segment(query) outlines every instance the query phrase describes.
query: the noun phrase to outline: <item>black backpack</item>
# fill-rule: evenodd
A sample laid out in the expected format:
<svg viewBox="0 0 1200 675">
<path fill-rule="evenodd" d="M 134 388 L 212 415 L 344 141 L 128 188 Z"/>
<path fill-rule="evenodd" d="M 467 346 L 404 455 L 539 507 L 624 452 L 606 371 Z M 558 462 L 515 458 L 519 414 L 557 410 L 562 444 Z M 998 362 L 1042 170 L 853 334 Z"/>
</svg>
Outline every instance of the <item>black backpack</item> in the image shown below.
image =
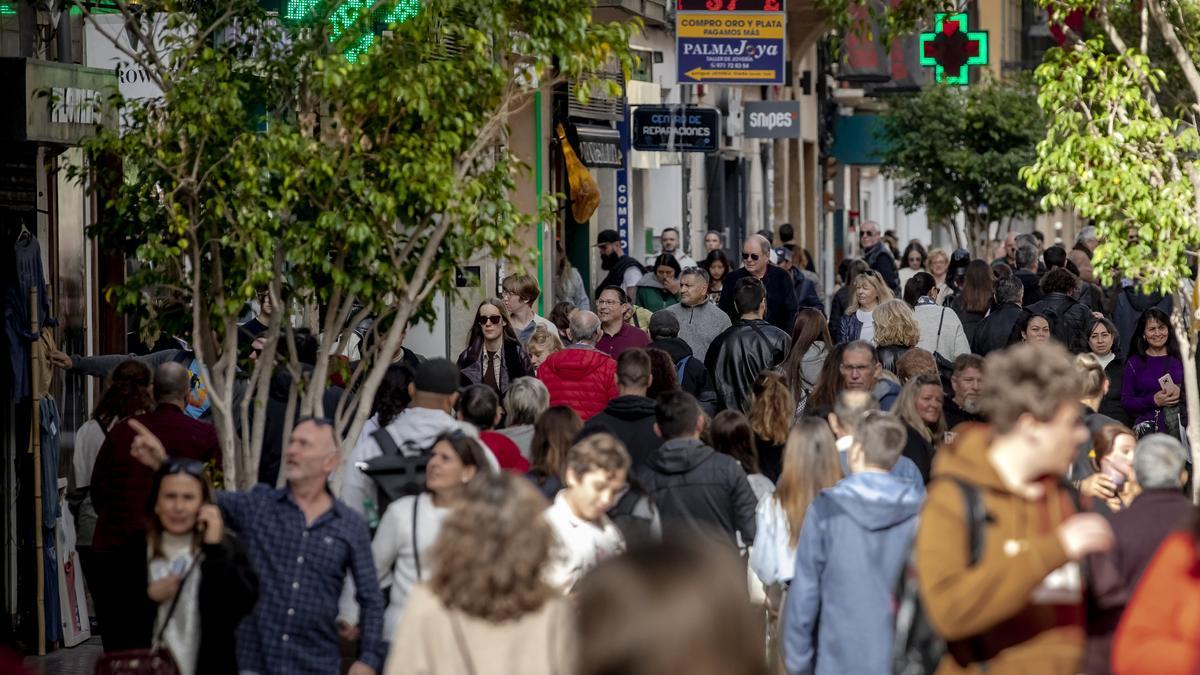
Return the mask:
<svg viewBox="0 0 1200 675">
<path fill-rule="evenodd" d="M 919 592 L 916 573 L 915 543 L 898 582 L 894 597 L 896 609 L 894 641 L 892 652 L 893 674 L 898 675 L 924 675 L 935 672 L 947 649 L 946 641 L 941 638 L 928 620 Z M 977 563 L 982 556 L 987 515 L 981 495 L 975 486 L 955 478 L 964 500 L 970 550 L 970 565 Z"/>
<path fill-rule="evenodd" d="M 403 449 L 397 445 L 389 432 L 384 427 L 372 433 L 372 437 L 380 447 L 382 454 L 366 462 L 357 462 L 356 467 L 373 480 L 378 489 L 378 513 L 383 514 L 390 503 L 404 496 L 418 495 L 424 490 L 427 465 L 431 452 L 407 442 Z"/>
</svg>

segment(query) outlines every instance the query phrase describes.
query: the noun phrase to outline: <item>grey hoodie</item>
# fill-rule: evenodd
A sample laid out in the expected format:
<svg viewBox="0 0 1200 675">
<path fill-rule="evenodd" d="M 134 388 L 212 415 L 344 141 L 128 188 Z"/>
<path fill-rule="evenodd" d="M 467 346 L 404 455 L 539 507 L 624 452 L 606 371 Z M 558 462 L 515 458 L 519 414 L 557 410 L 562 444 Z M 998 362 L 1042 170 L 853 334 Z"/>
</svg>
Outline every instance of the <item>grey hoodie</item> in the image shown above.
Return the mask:
<svg viewBox="0 0 1200 675">
<path fill-rule="evenodd" d="M 732 325 L 728 315 L 709 299 L 704 302 L 694 307 L 685 307 L 681 302 L 659 311 L 672 314 L 677 320 L 680 327 L 678 337 L 684 340 L 691 347 L 694 357 L 706 363 L 707 350 L 716 337 Z"/>
<path fill-rule="evenodd" d="M 864 472 L 851 475 L 818 495 L 807 511 L 797 550 L 796 567 L 785 606 L 785 658 L 788 672 L 824 675 L 872 675 L 890 672 L 894 617 L 893 591 L 911 547 L 924 494 L 924 488 L 886 473 Z"/>
</svg>

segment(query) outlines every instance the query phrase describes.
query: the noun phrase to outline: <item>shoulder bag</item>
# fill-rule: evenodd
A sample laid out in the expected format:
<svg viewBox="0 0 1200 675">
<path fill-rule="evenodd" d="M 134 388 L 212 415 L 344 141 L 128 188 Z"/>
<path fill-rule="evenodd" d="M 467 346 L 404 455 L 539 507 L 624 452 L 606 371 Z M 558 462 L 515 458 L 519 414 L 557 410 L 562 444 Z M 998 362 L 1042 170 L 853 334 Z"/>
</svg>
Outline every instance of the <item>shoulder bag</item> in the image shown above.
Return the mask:
<svg viewBox="0 0 1200 675">
<path fill-rule="evenodd" d="M 201 556 L 198 554 L 181 580 L 179 588 L 169 610 L 165 620 L 150 648 L 129 650 L 104 654 L 95 667 L 94 675 L 179 675 L 179 668 L 172 654 L 163 645 L 163 637 L 177 606 L 187 580 L 194 569 L 199 566 Z"/>
</svg>

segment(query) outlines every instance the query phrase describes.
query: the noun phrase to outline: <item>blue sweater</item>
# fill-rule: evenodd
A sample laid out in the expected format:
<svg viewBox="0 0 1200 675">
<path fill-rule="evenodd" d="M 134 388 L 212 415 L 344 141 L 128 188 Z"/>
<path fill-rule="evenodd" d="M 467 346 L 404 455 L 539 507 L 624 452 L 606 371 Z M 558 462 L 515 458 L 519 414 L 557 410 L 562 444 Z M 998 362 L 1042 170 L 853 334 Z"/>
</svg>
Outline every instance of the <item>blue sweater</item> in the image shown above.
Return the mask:
<svg viewBox="0 0 1200 675">
<path fill-rule="evenodd" d="M 911 546 L 925 492 L 921 486 L 886 473 L 865 472 L 851 475 L 818 495 L 807 511 L 797 549 L 795 572 L 785 604 L 784 637 L 786 665 L 789 673 L 828 675 L 874 675 L 891 672 L 891 653 L 894 619 L 893 592 Z"/>
</svg>

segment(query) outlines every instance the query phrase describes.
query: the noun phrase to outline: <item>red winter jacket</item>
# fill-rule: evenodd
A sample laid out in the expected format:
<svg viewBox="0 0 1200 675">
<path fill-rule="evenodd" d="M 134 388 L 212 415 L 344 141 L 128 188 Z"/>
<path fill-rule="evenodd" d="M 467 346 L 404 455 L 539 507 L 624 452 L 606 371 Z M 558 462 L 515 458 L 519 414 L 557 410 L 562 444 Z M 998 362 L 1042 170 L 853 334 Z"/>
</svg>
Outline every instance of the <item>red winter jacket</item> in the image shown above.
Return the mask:
<svg viewBox="0 0 1200 675">
<path fill-rule="evenodd" d="M 550 394 L 550 405 L 566 405 L 571 407 L 583 421 L 602 411 L 610 401 L 618 396 L 616 381 L 616 361 L 605 353 L 585 347 L 573 346 L 550 355 L 537 370 L 537 376 L 546 386 Z"/>
</svg>

